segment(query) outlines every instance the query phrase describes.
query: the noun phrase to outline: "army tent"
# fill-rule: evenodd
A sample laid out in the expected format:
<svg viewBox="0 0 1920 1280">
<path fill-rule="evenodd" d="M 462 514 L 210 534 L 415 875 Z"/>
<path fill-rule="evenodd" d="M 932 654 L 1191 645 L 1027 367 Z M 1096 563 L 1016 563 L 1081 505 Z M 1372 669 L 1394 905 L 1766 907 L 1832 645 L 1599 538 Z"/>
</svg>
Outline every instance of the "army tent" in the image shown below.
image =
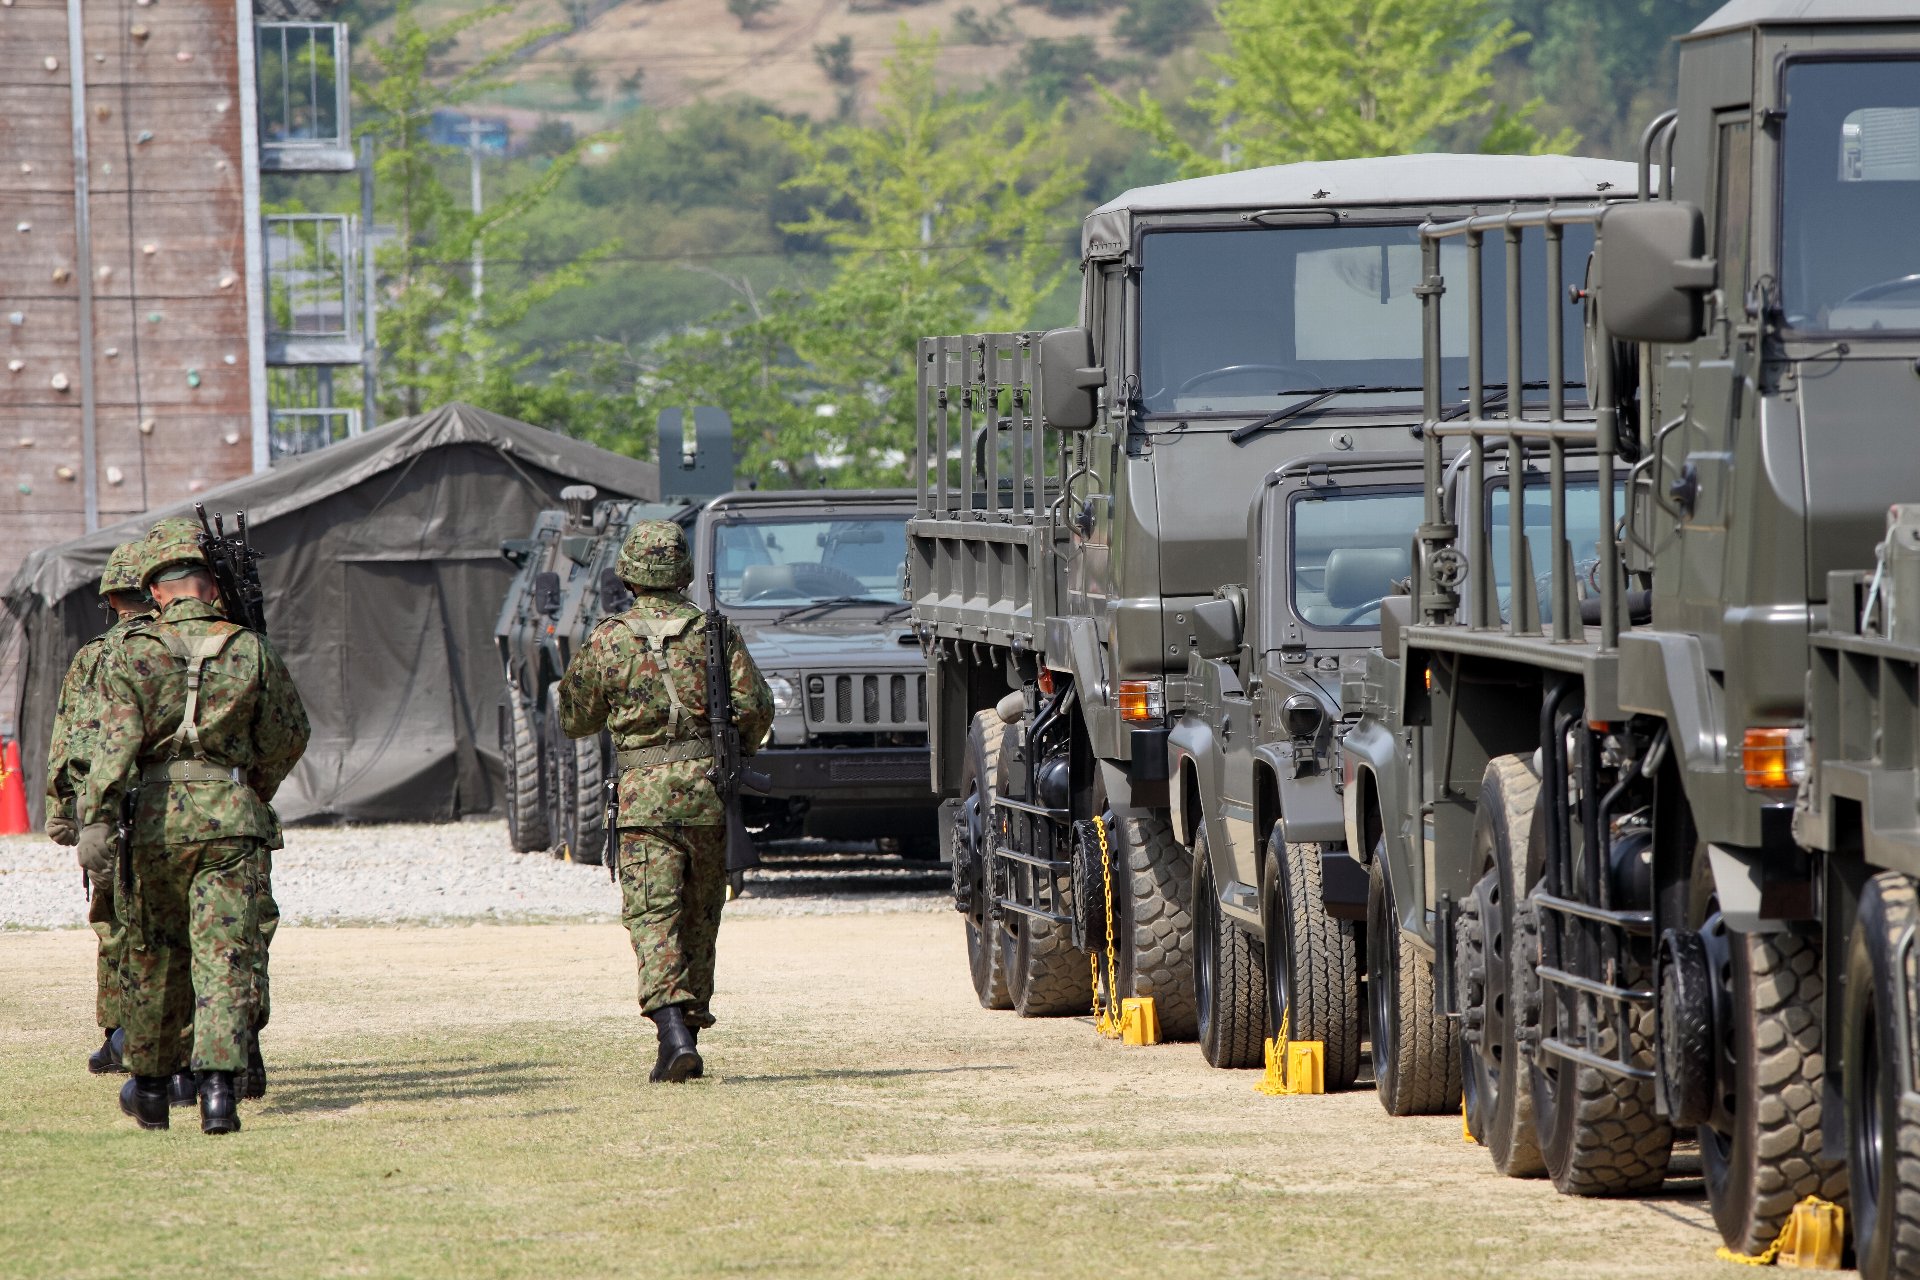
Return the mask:
<svg viewBox="0 0 1920 1280">
<path fill-rule="evenodd" d="M 506 417 L 458 403 L 400 421 L 199 495 L 210 514 L 245 510 L 261 562 L 269 633 L 300 687 L 314 728 L 310 749 L 275 801 L 283 819 L 434 820 L 497 811 L 501 801 L 496 716 L 503 685 L 492 633 L 512 571 L 498 551 L 502 538 L 523 536 L 566 484 L 589 481 L 608 497 L 657 498 L 658 468 Z M 0 646 L 24 642 L 24 668 L 16 714 L 36 823 L 57 688 L 74 651 L 104 626 L 95 587 L 109 551 L 164 516 L 192 512 L 187 502 L 30 554 L 5 591 L 8 621 Z"/>
</svg>

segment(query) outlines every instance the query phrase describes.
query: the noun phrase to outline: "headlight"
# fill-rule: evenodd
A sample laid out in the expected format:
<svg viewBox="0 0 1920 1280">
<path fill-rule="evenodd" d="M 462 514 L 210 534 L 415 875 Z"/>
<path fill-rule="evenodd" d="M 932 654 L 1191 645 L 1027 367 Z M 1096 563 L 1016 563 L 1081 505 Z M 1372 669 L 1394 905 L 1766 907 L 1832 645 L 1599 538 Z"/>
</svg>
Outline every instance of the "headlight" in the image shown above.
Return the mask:
<svg viewBox="0 0 1920 1280">
<path fill-rule="evenodd" d="M 785 676 L 777 675 L 770 675 L 765 677 L 772 696 L 774 710 L 776 715 L 785 715 L 797 712 L 800 708 L 799 697 L 793 681 Z"/>
<path fill-rule="evenodd" d="M 1307 693 L 1296 693 L 1286 699 L 1281 710 L 1282 723 L 1289 735 L 1295 738 L 1308 738 L 1316 736 L 1325 719 L 1324 709 L 1317 699 Z"/>
</svg>

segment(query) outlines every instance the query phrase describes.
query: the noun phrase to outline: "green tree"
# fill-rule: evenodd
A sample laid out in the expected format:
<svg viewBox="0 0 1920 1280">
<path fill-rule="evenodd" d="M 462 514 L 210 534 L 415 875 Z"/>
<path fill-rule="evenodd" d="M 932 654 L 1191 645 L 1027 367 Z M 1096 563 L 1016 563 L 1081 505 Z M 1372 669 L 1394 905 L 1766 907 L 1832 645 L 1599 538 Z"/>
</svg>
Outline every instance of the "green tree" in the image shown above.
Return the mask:
<svg viewBox="0 0 1920 1280">
<path fill-rule="evenodd" d="M 813 50 L 815 60 L 830 82 L 839 86 L 851 86 L 858 80 L 858 74 L 853 62 L 853 43 L 851 35 L 843 34 L 833 41 L 814 45 Z"/>
<path fill-rule="evenodd" d="M 779 0 L 725 0 L 728 13 L 735 18 L 742 30 L 752 27 L 760 16 L 770 11 L 777 6 Z"/>
<path fill-rule="evenodd" d="M 1568 131 L 1547 139 L 1527 122 L 1537 102 L 1502 111 L 1491 98 L 1496 61 L 1527 39 L 1507 20 L 1493 17 L 1489 0 L 1222 0 L 1216 17 L 1230 44 L 1226 53 L 1208 55 L 1216 73 L 1202 80 L 1184 106 L 1211 126 L 1206 138 L 1191 139 L 1166 107 L 1143 89 L 1132 103 L 1106 95 L 1123 122 L 1151 138 L 1158 153 L 1176 164 L 1183 177 L 1296 161 L 1399 154 L 1433 147 L 1438 139 L 1476 121 L 1485 121 L 1484 146 L 1527 152 L 1563 150 L 1577 141 Z"/>
<path fill-rule="evenodd" d="M 409 4 L 400 7 L 388 38 L 361 47 L 360 62 L 373 73 L 357 79 L 367 130 L 377 139 L 376 190 L 396 233 L 375 259 L 384 284 L 379 320 L 383 415 L 412 414 L 449 400 L 464 399 L 499 408 L 504 392 L 535 358 L 517 355 L 500 337 L 531 308 L 583 283 L 596 254 L 589 252 L 549 272 L 496 272 L 482 302 L 473 299 L 468 263 L 477 240 L 492 257 L 513 261 L 520 249 L 519 222 L 552 193 L 578 157 L 577 148 L 498 195 L 484 213 L 475 217 L 447 179 L 460 171 L 455 148 L 434 145 L 426 132 L 433 112 L 466 103 L 493 86 L 493 74 L 517 52 L 556 29 L 532 30 L 441 82 L 430 75 L 431 58 L 463 32 L 510 9 L 503 4 L 479 9 L 433 27 L 421 26 Z M 577 411 L 583 416 L 606 412 L 606 392 L 582 397 Z M 545 419 L 544 425 L 567 427 L 566 413 Z"/>
<path fill-rule="evenodd" d="M 1125 9 L 1115 23 L 1114 32 L 1127 45 L 1144 53 L 1164 55 L 1185 44 L 1200 30 L 1208 25 L 1209 12 L 1204 0 L 1127 0 Z"/>
<path fill-rule="evenodd" d="M 577 101 L 584 105 L 589 105 L 596 100 L 598 89 L 598 75 L 588 64 L 582 63 L 574 66 L 569 77 L 569 85 Z"/>
</svg>

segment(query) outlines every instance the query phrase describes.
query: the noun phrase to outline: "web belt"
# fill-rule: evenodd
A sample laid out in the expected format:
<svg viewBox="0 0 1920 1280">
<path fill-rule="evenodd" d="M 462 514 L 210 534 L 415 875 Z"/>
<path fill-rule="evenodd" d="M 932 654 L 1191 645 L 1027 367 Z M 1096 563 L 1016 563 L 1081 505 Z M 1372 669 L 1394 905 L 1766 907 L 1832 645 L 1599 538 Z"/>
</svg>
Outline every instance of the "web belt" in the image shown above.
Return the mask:
<svg viewBox="0 0 1920 1280">
<path fill-rule="evenodd" d="M 673 762 L 712 758 L 712 743 L 706 740 L 685 740 L 665 744 L 618 751 L 615 759 L 620 769 L 655 766 Z"/>
</svg>

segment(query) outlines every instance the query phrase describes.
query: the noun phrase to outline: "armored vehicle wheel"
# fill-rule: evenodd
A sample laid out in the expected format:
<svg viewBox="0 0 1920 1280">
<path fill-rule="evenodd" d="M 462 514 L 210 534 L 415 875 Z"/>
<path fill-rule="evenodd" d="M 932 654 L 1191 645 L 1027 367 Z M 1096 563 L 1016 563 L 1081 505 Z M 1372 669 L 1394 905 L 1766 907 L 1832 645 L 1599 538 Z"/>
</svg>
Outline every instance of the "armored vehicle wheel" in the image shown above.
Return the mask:
<svg viewBox="0 0 1920 1280">
<path fill-rule="evenodd" d="M 1103 789 L 1096 782 L 1095 807 L 1105 825 L 1113 867 L 1115 946 L 1112 967 L 1118 991 L 1106 991 L 1109 967 L 1104 945 L 1098 959 L 1098 980 L 1105 998 L 1151 997 L 1164 1040 L 1192 1040 L 1197 1036 L 1197 1014 L 1194 1002 L 1191 946 L 1193 942 L 1190 857 L 1163 812 L 1145 810 L 1117 821 L 1110 815 Z"/>
<path fill-rule="evenodd" d="M 572 834 L 570 854 L 574 862 L 600 866 L 604 860 L 605 825 L 604 760 L 601 734 L 586 738 L 569 740 L 573 758 L 571 803 L 575 812 L 570 827 Z"/>
<path fill-rule="evenodd" d="M 511 845 L 516 852 L 544 851 L 549 844 L 544 792 L 544 768 L 540 738 L 536 731 L 531 711 L 515 685 L 509 684 L 505 698 L 506 723 L 502 726 L 501 745 L 504 778 L 505 806 Z"/>
<path fill-rule="evenodd" d="M 1838 1057 L 1844 1085 L 1853 1240 L 1857 1263 L 1864 1280 L 1879 1280 L 1920 1275 L 1920 1091 L 1912 1069 L 1915 1032 L 1907 973 L 1913 955 L 1911 934 L 1920 922 L 1920 903 L 1913 881 L 1892 871 L 1872 877 L 1864 887 L 1847 956 L 1842 1045 Z"/>
<path fill-rule="evenodd" d="M 1087 955 L 1073 945 L 1071 921 L 1046 921 L 1008 911 L 1001 934 L 1004 946 L 1003 965 L 1014 1008 L 1022 1016 L 1065 1016 L 1085 1013 L 1092 1007 Z M 1032 902 L 1070 908 L 1073 901 L 1070 871 L 1055 874 L 1051 893 L 1037 893 L 1046 872 L 1032 867 L 1012 866 L 1008 873 L 1026 892 L 1018 896 Z M 1022 792 L 1008 771 L 1021 766 L 1016 757 L 1014 727 L 1001 725 L 1001 745 L 995 760 L 995 793 L 1019 796 Z M 1027 849 L 1008 832 L 1007 842 L 1037 856 L 1048 856 L 1049 851 Z"/>
<path fill-rule="evenodd" d="M 995 892 L 986 851 L 991 829 L 993 795 L 1004 726 L 994 711 L 976 713 L 969 729 L 961 783 L 961 803 L 956 807 L 953 840 L 953 860 L 956 889 L 964 889 L 967 952 L 972 983 L 980 1004 L 987 1009 L 1007 1009 L 1013 1007 L 1002 959 L 1001 931 L 990 907 Z"/>
<path fill-rule="evenodd" d="M 1193 847 L 1193 971 L 1198 1040 L 1204 1057 L 1211 1066 L 1230 1070 L 1262 1066 L 1266 1025 L 1264 958 L 1261 944 L 1225 915 L 1221 906 L 1204 822 L 1196 831 Z"/>
<path fill-rule="evenodd" d="M 1535 1177 L 1545 1172 L 1533 1123 L 1532 1093 L 1520 1049 L 1520 1031 L 1538 1009 L 1537 982 L 1533 968 L 1533 924 L 1525 881 L 1529 839 L 1540 782 L 1528 756 L 1508 755 L 1491 760 L 1483 777 L 1473 837 L 1473 864 L 1484 874 L 1463 907 L 1456 937 L 1457 1004 L 1462 1014 L 1462 1083 L 1469 1128 L 1477 1140 L 1487 1147 L 1498 1172 L 1513 1177 Z"/>
<path fill-rule="evenodd" d="M 1373 1068 L 1379 1100 L 1390 1115 L 1442 1114 L 1459 1108 L 1461 1099 L 1460 1064 L 1457 1024 L 1436 1011 L 1431 967 L 1417 951 L 1405 944 L 1386 867 L 1384 837 L 1375 847 L 1370 873 L 1366 934 Z"/>
<path fill-rule="evenodd" d="M 577 813 L 573 804 L 575 756 L 571 740 L 565 736 L 560 727 L 558 681 L 548 685 L 546 704 L 548 712 L 543 721 L 546 764 L 546 806 L 548 835 L 554 857 L 570 858 L 576 837 L 574 829 Z"/>
<path fill-rule="evenodd" d="M 1349 1088 L 1358 1076 L 1362 1034 L 1356 942 L 1353 922 L 1331 917 L 1324 907 L 1320 845 L 1287 843 L 1277 825 L 1270 836 L 1262 868 L 1260 890 L 1265 938 L 1265 1015 L 1268 1032 L 1277 1036 L 1284 1014 L 1289 1040 L 1320 1041 L 1324 1047 L 1324 1082 L 1328 1090 Z"/>
<path fill-rule="evenodd" d="M 1810 1194 L 1834 1201 L 1845 1198 L 1846 1168 L 1821 1159 L 1823 1076 L 1822 1033 L 1824 1013 L 1822 952 L 1813 938 L 1793 933 L 1739 935 L 1727 932 L 1724 945 L 1729 964 L 1728 1026 L 1720 1028 L 1714 1077 L 1717 1086 L 1711 1117 L 1698 1131 L 1704 1179 L 1717 1224 L 1728 1247 L 1744 1254 L 1760 1253 L 1775 1239 L 1797 1201 Z M 1717 915 L 1707 927 L 1725 929 Z"/>
</svg>

